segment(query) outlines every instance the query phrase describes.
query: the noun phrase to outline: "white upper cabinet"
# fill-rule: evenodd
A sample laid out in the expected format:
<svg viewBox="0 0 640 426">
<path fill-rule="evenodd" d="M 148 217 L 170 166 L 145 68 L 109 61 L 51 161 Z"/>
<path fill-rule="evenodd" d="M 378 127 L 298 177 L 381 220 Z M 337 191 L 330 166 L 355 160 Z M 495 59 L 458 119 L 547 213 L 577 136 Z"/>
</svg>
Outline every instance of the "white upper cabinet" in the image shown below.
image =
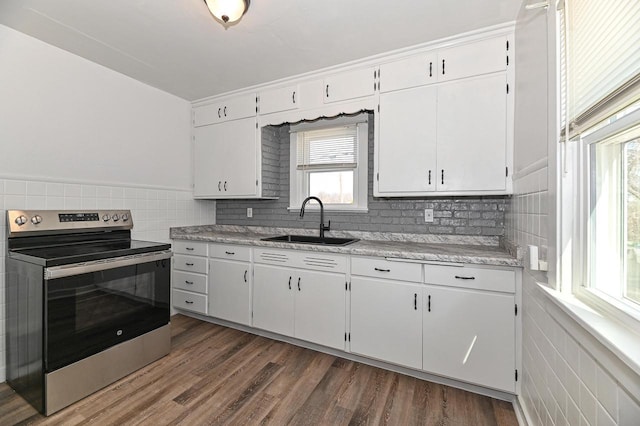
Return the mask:
<svg viewBox="0 0 640 426">
<path fill-rule="evenodd" d="M 253 117 L 205 126 L 197 127 L 194 132 L 194 198 L 234 198 L 245 197 L 249 198 L 259 196 L 257 180 L 259 164 L 258 159 L 259 153 L 256 123 L 257 118 Z"/>
<path fill-rule="evenodd" d="M 430 84 L 436 82 L 438 73 L 437 54 L 434 52 L 427 52 L 396 61 L 382 64 L 379 71 L 379 88 L 381 93 Z"/>
<path fill-rule="evenodd" d="M 509 93 L 510 74 L 507 70 L 507 37 L 502 36 L 437 51 L 438 76 L 429 73 L 435 52 L 412 56 L 392 63 L 381 65 L 379 107 L 376 122 L 374 196 L 466 195 L 507 194 L 511 190 L 508 168 L 511 163 L 513 137 L 511 133 L 513 93 Z"/>
<path fill-rule="evenodd" d="M 494 72 L 503 71 L 507 68 L 507 37 L 498 37 L 474 42 L 441 50 L 438 53 L 438 82 L 446 81 L 485 74 Z"/>
<path fill-rule="evenodd" d="M 215 102 L 211 104 L 200 106 L 194 109 L 194 126 L 196 127 L 244 118 L 256 116 L 257 112 L 257 105 L 256 96 L 253 92 L 249 94 L 241 95 Z"/>
<path fill-rule="evenodd" d="M 438 174 L 437 179 L 438 190 L 446 192 L 487 191 L 504 191 L 506 187 L 506 128 L 507 113 L 506 76 L 500 73 L 439 85 L 438 92 L 437 132 L 438 136 L 437 153 Z"/>
<path fill-rule="evenodd" d="M 284 87 L 261 91 L 259 94 L 259 108 L 258 110 L 260 114 L 269 114 L 271 113 L 298 109 L 300 104 L 300 92 L 297 84 L 290 86 Z"/>
<path fill-rule="evenodd" d="M 324 78 L 324 102 L 327 103 L 342 101 L 374 95 L 375 89 L 375 79 L 374 75 L 375 69 L 371 67 L 361 69 L 348 71 L 328 76 Z"/>
<path fill-rule="evenodd" d="M 380 94 L 380 101 L 379 140 L 385 142 L 379 144 L 376 154 L 378 158 L 377 186 L 380 193 L 421 193 L 436 191 L 436 134 L 437 88 L 433 86 L 425 86 L 410 90 L 404 90 Z"/>
</svg>

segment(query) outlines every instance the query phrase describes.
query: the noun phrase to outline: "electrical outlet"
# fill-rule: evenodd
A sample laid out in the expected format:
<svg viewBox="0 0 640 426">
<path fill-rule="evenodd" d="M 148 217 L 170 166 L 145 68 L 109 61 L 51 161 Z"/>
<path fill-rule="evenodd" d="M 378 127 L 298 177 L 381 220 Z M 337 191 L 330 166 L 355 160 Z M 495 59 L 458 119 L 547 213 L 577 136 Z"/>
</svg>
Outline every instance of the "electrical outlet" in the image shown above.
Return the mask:
<svg viewBox="0 0 640 426">
<path fill-rule="evenodd" d="M 424 214 L 424 218 L 426 223 L 433 223 L 434 219 L 434 214 L 433 209 L 425 209 Z"/>
<path fill-rule="evenodd" d="M 248 218 L 252 218 L 253 216 L 253 209 L 251 208 L 247 208 L 247 216 Z"/>
</svg>

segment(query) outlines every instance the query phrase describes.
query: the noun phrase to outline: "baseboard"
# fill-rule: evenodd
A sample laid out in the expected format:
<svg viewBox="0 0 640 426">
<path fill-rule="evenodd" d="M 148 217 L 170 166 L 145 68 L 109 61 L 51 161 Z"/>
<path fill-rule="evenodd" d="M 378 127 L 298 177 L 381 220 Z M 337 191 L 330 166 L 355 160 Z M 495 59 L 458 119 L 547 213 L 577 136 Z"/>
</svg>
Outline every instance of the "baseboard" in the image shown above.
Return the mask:
<svg viewBox="0 0 640 426">
<path fill-rule="evenodd" d="M 515 396 L 513 402 L 513 406 L 514 410 L 519 426 L 532 426 L 535 424 L 531 420 L 530 416 L 528 415 L 528 411 L 523 406 L 521 400 L 519 396 Z"/>
</svg>

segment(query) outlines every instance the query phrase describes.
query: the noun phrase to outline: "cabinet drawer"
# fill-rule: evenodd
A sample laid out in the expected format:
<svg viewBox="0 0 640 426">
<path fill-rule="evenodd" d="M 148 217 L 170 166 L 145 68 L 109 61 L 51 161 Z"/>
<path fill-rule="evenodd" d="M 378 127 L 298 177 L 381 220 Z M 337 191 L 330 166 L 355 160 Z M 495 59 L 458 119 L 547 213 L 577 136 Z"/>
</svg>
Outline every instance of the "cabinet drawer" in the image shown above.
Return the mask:
<svg viewBox="0 0 640 426">
<path fill-rule="evenodd" d="M 173 287 L 189 291 L 194 292 L 205 294 L 207 293 L 207 276 L 205 275 L 195 274 L 187 272 L 177 271 L 173 271 Z"/>
<path fill-rule="evenodd" d="M 245 261 L 250 261 L 251 253 L 251 247 L 247 246 L 243 246 L 222 244 L 210 244 L 210 257 L 217 258 L 232 260 Z"/>
<path fill-rule="evenodd" d="M 207 273 L 207 259 L 202 257 L 189 256 L 179 255 L 174 255 L 174 269 L 183 271 L 199 273 L 203 274 Z"/>
<path fill-rule="evenodd" d="M 197 256 L 207 256 L 207 251 L 208 245 L 205 243 L 196 242 L 188 241 L 174 241 L 172 245 L 174 253 L 179 254 L 183 254 Z"/>
<path fill-rule="evenodd" d="M 503 292 L 511 293 L 515 293 L 515 271 L 511 270 L 503 270 L 479 268 L 466 266 L 457 267 L 437 265 L 425 265 L 425 282 L 431 284 L 445 285 L 447 286 L 465 288 Z"/>
<path fill-rule="evenodd" d="M 177 308 L 205 314 L 207 313 L 207 297 L 206 295 L 191 293 L 186 291 L 178 290 L 173 290 L 173 306 Z"/>
<path fill-rule="evenodd" d="M 395 261 L 390 261 L 383 258 L 352 257 L 351 262 L 351 274 L 356 275 L 414 282 L 422 282 L 422 265 L 417 263 L 406 263 Z"/>
</svg>

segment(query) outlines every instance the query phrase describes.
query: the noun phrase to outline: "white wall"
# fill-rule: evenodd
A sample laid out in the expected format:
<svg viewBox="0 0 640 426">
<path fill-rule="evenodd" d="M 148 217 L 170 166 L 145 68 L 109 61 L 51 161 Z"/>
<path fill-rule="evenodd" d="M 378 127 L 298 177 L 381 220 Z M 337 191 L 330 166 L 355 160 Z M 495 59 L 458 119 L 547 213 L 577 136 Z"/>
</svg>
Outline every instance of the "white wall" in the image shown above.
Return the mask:
<svg viewBox="0 0 640 426">
<path fill-rule="evenodd" d="M 550 273 L 532 271 L 526 266 L 523 275 L 523 373 L 519 401 L 530 425 L 608 426 L 613 425 L 636 426 L 640 424 L 640 407 L 637 377 L 574 320 L 560 311 L 539 284 L 554 286 L 556 242 L 555 197 L 557 191 L 556 174 L 555 86 L 554 9 L 527 11 L 523 8 L 519 15 L 516 28 L 516 98 L 514 195 L 505 222 L 507 238 L 522 246 L 530 244 L 539 246 L 542 259 L 549 260 Z"/>
<path fill-rule="evenodd" d="M 0 171 L 1 175 L 22 178 L 54 178 L 84 182 L 151 185 L 191 190 L 190 105 L 187 101 L 143 84 L 123 75 L 25 35 L 0 24 L 0 142 L 1 146 Z"/>
<path fill-rule="evenodd" d="M 0 382 L 5 381 L 5 275 L 6 209 L 131 209 L 134 223 L 133 238 L 154 241 L 169 241 L 169 227 L 176 226 L 210 224 L 215 222 L 215 201 L 193 201 L 191 183 L 190 105 L 187 101 L 148 86 L 86 60 L 0 25 Z"/>
</svg>

